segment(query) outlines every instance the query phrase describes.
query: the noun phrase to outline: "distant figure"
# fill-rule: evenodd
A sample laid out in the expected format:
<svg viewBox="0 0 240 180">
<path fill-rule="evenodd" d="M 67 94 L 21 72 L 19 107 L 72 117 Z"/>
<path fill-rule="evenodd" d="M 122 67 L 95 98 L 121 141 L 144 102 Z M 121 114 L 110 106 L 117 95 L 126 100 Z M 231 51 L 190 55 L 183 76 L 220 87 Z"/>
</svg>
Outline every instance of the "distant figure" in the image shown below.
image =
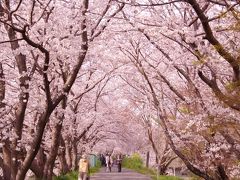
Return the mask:
<svg viewBox="0 0 240 180">
<path fill-rule="evenodd" d="M 100 154 L 101 167 L 102 166 L 106 166 L 106 162 L 105 157 L 103 154 Z"/>
<path fill-rule="evenodd" d="M 89 175 L 88 177 L 89 171 L 89 160 L 88 162 L 87 157 L 84 153 L 84 155 L 82 155 L 82 157 L 79 162 L 79 173 L 78 180 L 89 180 Z"/>
<path fill-rule="evenodd" d="M 105 158 L 106 164 L 106 170 L 107 172 L 111 172 L 112 160 L 112 158 L 110 154 L 108 152 Z"/>
<path fill-rule="evenodd" d="M 116 163 L 117 161 L 118 172 L 121 172 L 122 162 L 122 158 L 121 154 L 118 154 L 117 156 Z"/>
</svg>

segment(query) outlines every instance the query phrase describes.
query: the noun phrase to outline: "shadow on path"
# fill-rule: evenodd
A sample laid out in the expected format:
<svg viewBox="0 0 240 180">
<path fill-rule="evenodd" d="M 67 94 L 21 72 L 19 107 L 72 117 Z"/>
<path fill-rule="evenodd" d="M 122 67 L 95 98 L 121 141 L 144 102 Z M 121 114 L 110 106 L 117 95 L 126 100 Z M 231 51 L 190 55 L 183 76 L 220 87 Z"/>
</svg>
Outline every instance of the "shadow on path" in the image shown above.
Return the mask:
<svg viewBox="0 0 240 180">
<path fill-rule="evenodd" d="M 117 172 L 117 168 L 115 166 L 112 168 L 112 172 L 107 172 L 106 173 L 105 168 L 102 168 L 100 172 L 95 174 L 89 178 L 91 179 L 89 180 L 151 180 L 151 178 L 145 175 L 140 174 L 136 172 L 126 169 L 124 169 L 123 167 L 122 172 Z"/>
</svg>

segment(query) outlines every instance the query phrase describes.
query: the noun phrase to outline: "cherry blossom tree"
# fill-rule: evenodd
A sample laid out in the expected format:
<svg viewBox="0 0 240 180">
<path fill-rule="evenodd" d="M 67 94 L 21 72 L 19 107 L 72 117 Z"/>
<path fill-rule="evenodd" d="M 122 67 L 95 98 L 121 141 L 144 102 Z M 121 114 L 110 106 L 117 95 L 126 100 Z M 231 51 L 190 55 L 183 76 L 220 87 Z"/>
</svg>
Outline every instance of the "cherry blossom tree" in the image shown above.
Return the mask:
<svg viewBox="0 0 240 180">
<path fill-rule="evenodd" d="M 86 57 L 89 47 L 93 40 L 99 36 L 107 26 L 108 22 L 123 8 L 124 4 L 108 2 L 99 7 L 96 11 L 103 11 L 99 16 L 95 16 L 88 20 L 88 15 L 90 18 L 91 7 L 97 5 L 87 0 L 73 2 L 63 1 L 51 1 L 12 2 L 7 0 L 0 2 L 1 16 L 1 24 L 3 39 L 2 44 L 8 43 L 5 48 L 5 52 L 12 50 L 12 56 L 7 54 L 9 63 L 14 70 L 14 73 L 6 75 L 7 85 L 12 85 L 18 92 L 11 94 L 14 91 L 5 91 L 9 92 L 9 96 L 15 97 L 17 101 L 7 104 L 13 107 L 12 113 L 5 117 L 6 121 L 12 121 L 0 141 L 3 143 L 3 162 L 7 166 L 3 168 L 4 179 L 24 179 L 27 172 L 31 167 L 35 158 L 38 153 L 48 123 L 51 115 L 54 112 L 59 120 L 53 132 L 57 132 L 61 130 L 64 115 L 61 109 L 58 105 L 62 102 L 66 104 L 66 98 L 70 91 L 77 77 L 79 71 Z M 64 72 L 68 72 L 62 80 L 61 67 Z M 13 81 L 8 77 L 16 75 Z M 56 140 L 52 145 L 57 147 Z M 45 170 L 49 167 L 47 162 Z M 19 75 L 19 81 L 15 78 Z M 28 128 L 32 129 L 29 134 Z M 15 67 L 19 71 L 16 73 Z M 68 67 L 71 70 L 67 71 Z"/>
<path fill-rule="evenodd" d="M 58 1 L 52 0 L 15 1 L 3 0 L 0 3 L 0 52 L 1 56 L 0 67 L 0 130 L 0 164 L 4 179 L 24 179 L 30 169 L 36 176 L 51 179 L 54 167 L 64 173 L 77 167 L 77 154 L 95 149 L 99 144 L 111 146 L 111 152 L 117 146 L 121 146 L 130 151 L 139 151 L 148 145 L 148 138 L 163 168 L 167 161 L 159 149 L 168 151 L 168 146 L 183 161 L 190 171 L 205 179 L 228 179 L 240 176 L 238 162 L 240 157 L 239 142 L 239 77 L 239 0 L 136 0 L 132 1 L 120 0 L 94 1 L 90 0 L 74 1 L 62 0 Z M 166 144 L 159 139 L 158 133 L 164 133 L 166 140 Z M 139 123 L 145 116 L 145 129 Z M 137 142 L 138 136 L 143 137 Z"/>
<path fill-rule="evenodd" d="M 234 55 L 228 54 L 234 49 L 230 49 L 230 44 L 222 44 L 215 38 L 225 39 L 224 35 L 229 33 L 226 29 L 222 31 L 215 36 L 211 29 L 224 26 L 225 17 L 219 15 L 223 13 L 228 15 L 229 11 L 225 9 L 227 6 L 233 8 L 231 13 L 226 18 L 229 18 L 230 27 L 235 24 L 238 20 L 231 14 L 238 10 L 234 8 L 239 2 L 224 2 L 220 3 L 205 1 L 180 1 L 174 2 L 141 4 L 136 2 L 132 4 L 135 12 L 140 12 L 134 16 L 130 13 L 124 15 L 125 19 L 132 25 L 132 29 L 142 34 L 146 39 L 140 42 L 133 39 L 131 44 L 135 46 L 134 51 L 125 50 L 125 52 L 131 60 L 145 80 L 149 88 L 148 92 L 152 95 L 152 101 L 157 111 L 159 122 L 163 128 L 170 144 L 175 153 L 184 161 L 188 168 L 196 174 L 207 179 L 226 179 L 234 173 L 237 166 L 234 162 L 238 156 L 237 153 L 233 153 L 229 156 L 232 146 L 230 142 L 231 136 L 232 128 L 226 128 L 226 125 L 232 124 L 231 119 L 227 114 L 239 114 L 235 111 L 230 109 L 224 105 L 226 105 L 233 109 L 236 109 L 225 96 L 222 92 L 225 82 L 224 78 L 231 77 L 231 68 L 226 62 L 234 62 Z M 211 15 L 213 9 L 220 13 L 215 17 L 208 22 L 207 17 L 203 17 L 204 13 Z M 187 145 L 178 144 L 179 141 L 187 144 L 191 149 L 192 155 L 181 152 L 181 147 L 186 151 Z M 212 157 L 208 165 L 204 164 L 197 164 L 205 157 Z M 189 140 L 194 142 L 199 141 L 195 148 L 187 143 Z M 196 152 L 203 142 L 205 145 L 205 150 Z M 149 18 L 149 14 L 159 13 L 164 15 Z M 204 127 L 199 135 L 194 127 Z M 229 141 L 223 133 L 222 128 L 229 133 Z M 179 133 L 176 129 L 180 127 L 188 131 Z M 151 45 L 161 53 L 159 54 L 152 52 Z M 213 81 L 217 87 L 219 94 L 213 90 Z M 231 158 L 233 164 L 226 163 L 225 160 Z M 225 72 L 225 74 L 221 72 L 224 67 L 229 67 Z M 218 63 L 214 62 L 212 58 L 219 58 Z M 165 90 L 164 83 L 171 92 Z M 224 127 L 219 126 L 219 122 L 224 123 Z M 213 91 L 207 88 L 204 83 L 206 83 Z M 174 8 L 174 11 L 168 9 L 168 6 Z M 156 39 L 159 35 L 163 38 L 160 40 Z M 230 78 L 234 81 L 236 74 Z M 175 121 L 181 122 L 177 127 Z M 198 17 L 194 18 L 194 10 Z M 143 17 L 147 19 L 143 21 L 139 19 Z M 168 23 L 167 19 L 175 19 Z M 236 120 L 234 124 L 237 128 L 238 124 Z M 211 22 L 215 20 L 219 21 L 214 24 Z M 144 7 L 148 7 L 144 14 Z M 146 40 L 151 44 L 147 46 Z M 164 18 L 159 22 L 159 17 Z M 203 71 L 208 75 L 204 76 Z M 215 146 L 218 150 L 211 147 Z M 205 169 L 198 168 L 203 166 Z M 203 124 L 194 124 L 198 122 Z M 182 114 L 185 119 L 181 118 Z M 198 163 L 195 161 L 199 158 Z M 156 60 L 160 58 L 164 60 Z M 195 63 L 192 59 L 196 59 Z M 185 117 L 188 113 L 189 117 Z M 145 47 L 148 47 L 146 52 Z M 153 74 L 154 69 L 156 74 Z M 200 155 L 197 159 L 197 154 Z M 212 76 L 211 80 L 208 78 Z"/>
</svg>

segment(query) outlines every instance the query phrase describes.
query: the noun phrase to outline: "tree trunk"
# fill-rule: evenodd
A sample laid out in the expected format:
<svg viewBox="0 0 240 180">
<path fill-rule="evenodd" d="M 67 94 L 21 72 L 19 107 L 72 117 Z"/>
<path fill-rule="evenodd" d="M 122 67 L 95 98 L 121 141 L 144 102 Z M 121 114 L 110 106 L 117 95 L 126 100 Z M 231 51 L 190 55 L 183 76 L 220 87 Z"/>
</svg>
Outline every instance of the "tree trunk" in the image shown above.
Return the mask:
<svg viewBox="0 0 240 180">
<path fill-rule="evenodd" d="M 46 155 L 44 153 L 44 149 L 41 147 L 40 147 L 35 159 L 34 160 L 32 163 L 30 168 L 33 172 L 37 178 L 42 178 L 43 176 L 44 164 L 46 161 Z"/>
<path fill-rule="evenodd" d="M 65 143 L 61 134 L 60 135 L 60 144 L 61 148 L 60 146 L 58 157 L 60 162 L 60 170 L 61 174 L 66 174 L 69 170 L 66 159 Z"/>
<path fill-rule="evenodd" d="M 228 176 L 227 176 L 223 166 L 222 165 L 221 163 L 219 166 L 218 164 L 216 171 L 214 179 L 219 180 L 229 180 Z"/>
<path fill-rule="evenodd" d="M 37 154 L 39 150 L 41 144 L 42 138 L 44 131 L 46 125 L 48 121 L 52 111 L 54 110 L 46 106 L 46 111 L 42 114 L 37 124 L 37 129 L 31 146 L 31 150 L 27 153 L 26 157 L 24 160 L 24 161 L 19 169 L 18 173 L 17 174 L 17 180 L 24 180 L 25 178 L 25 176 L 28 170 L 30 169 L 32 161 L 33 161 Z"/>
<path fill-rule="evenodd" d="M 78 165 L 77 152 L 77 143 L 75 139 L 74 140 L 72 146 L 72 170 L 77 170 L 78 169 Z"/>
<path fill-rule="evenodd" d="M 6 142 L 5 143 L 3 147 L 3 178 L 7 180 L 10 180 L 11 178 L 11 156 L 10 147 L 8 141 Z"/>
<path fill-rule="evenodd" d="M 66 156 L 66 161 L 69 169 L 73 168 L 72 167 L 72 160 L 71 151 L 72 153 L 71 141 L 70 137 L 67 137 L 67 140 L 65 142 Z"/>
<path fill-rule="evenodd" d="M 0 156 L 0 167 L 2 168 L 3 172 L 3 178 L 6 179 L 10 179 L 11 174 L 10 169 L 11 163 L 11 159 L 10 155 L 9 146 L 8 142 L 6 141 L 2 149 L 3 157 L 1 158 Z M 1 61 L 0 63 L 0 109 L 4 109 L 5 105 L 5 103 L 3 103 L 3 101 L 5 98 L 5 85 L 4 72 L 3 67 Z"/>
<path fill-rule="evenodd" d="M 87 30 L 86 15 L 88 7 L 88 0 L 83 0 L 83 9 L 81 12 L 82 16 L 84 17 L 80 24 L 80 27 L 82 31 L 81 36 L 82 42 L 76 64 L 73 67 L 72 72 L 67 79 L 67 81 L 64 85 L 63 89 L 63 93 L 58 96 L 54 97 L 52 102 L 51 96 L 47 72 L 49 59 L 49 52 L 42 46 L 31 41 L 26 34 L 26 29 L 22 29 L 14 28 L 14 26 L 11 19 L 9 19 L 10 25 L 4 24 L 10 40 L 12 49 L 15 50 L 19 48 L 18 40 L 16 41 L 16 31 L 22 34 L 23 39 L 31 46 L 36 48 L 40 50 L 45 56 L 45 62 L 43 70 L 44 70 L 43 76 L 47 103 L 44 111 L 38 120 L 36 127 L 37 129 L 33 138 L 30 151 L 28 151 L 26 156 L 21 166 L 17 166 L 18 161 L 17 157 L 11 158 L 12 163 L 11 164 L 12 169 L 18 168 L 16 176 L 17 180 L 24 180 L 27 172 L 31 167 L 31 165 L 37 154 L 40 147 L 45 127 L 48 121 L 51 114 L 58 104 L 63 100 L 66 95 L 70 90 L 76 79 L 79 71 L 85 59 L 86 54 L 88 49 L 88 37 Z M 26 109 L 29 96 L 28 91 L 20 91 L 19 100 L 19 104 L 17 107 L 15 114 L 14 128 L 17 135 L 17 137 L 11 147 L 13 155 L 17 154 L 15 145 L 16 145 L 18 140 L 21 140 L 23 124 Z M 20 89 L 30 89 L 28 84 L 29 78 L 27 75 L 26 60 L 26 56 L 21 53 L 15 56 L 16 62 L 21 76 L 20 79 Z M 5 9 L 4 9 L 9 18 L 11 18 L 10 12 L 11 8 L 10 5 L 10 1 L 3 1 Z M 16 178 L 15 177 L 11 179 L 13 180 Z"/>
<path fill-rule="evenodd" d="M 30 80 L 26 72 L 27 72 L 26 57 L 24 54 L 20 53 L 21 54 L 15 55 L 15 59 L 18 69 L 20 77 L 19 79 L 20 85 L 20 89 L 19 99 L 17 107 L 15 111 L 15 119 L 13 123 L 15 132 L 17 136 L 12 140 L 11 141 L 11 152 L 10 150 L 11 156 L 11 179 L 13 180 L 16 178 L 18 167 L 18 154 L 16 150 L 17 148 L 17 144 L 18 140 L 21 140 L 23 124 L 24 119 L 28 101 L 29 97 L 29 93 L 26 91 L 21 90 L 23 89 L 28 90 L 29 86 L 28 81 Z M 18 49 L 20 46 L 18 42 L 17 40 L 16 42 L 17 37 L 15 32 L 12 26 L 8 26 L 7 24 L 3 24 L 7 32 L 9 40 L 11 41 L 10 44 L 13 51 Z M 12 17 L 10 14 L 10 9 L 11 9 L 10 5 L 10 1 L 5 1 L 5 13 L 8 15 L 10 24 L 12 23 L 13 25 Z M 3 8 L 3 6 L 0 7 Z"/>
<path fill-rule="evenodd" d="M 43 179 L 50 180 L 52 179 L 53 173 L 54 164 L 56 159 L 59 145 L 60 140 L 59 139 L 60 133 L 61 135 L 62 124 L 64 117 L 63 115 L 55 127 L 53 133 L 53 140 L 51 149 L 47 160 L 45 164 L 44 169 Z"/>
<path fill-rule="evenodd" d="M 29 93 L 26 91 L 21 90 L 19 96 L 19 100 L 15 113 L 15 118 L 16 118 L 13 123 L 14 124 L 14 128 L 17 136 L 12 142 L 11 149 L 11 159 L 12 157 L 11 170 L 12 178 L 15 179 L 17 173 L 18 167 L 18 159 L 16 149 L 17 145 L 17 141 L 21 139 L 22 133 L 23 123 L 29 97 Z M 19 72 L 20 77 L 19 79 L 20 85 L 20 89 L 24 89 L 28 90 L 29 88 L 29 84 L 27 83 L 30 79 L 26 73 L 27 72 L 26 57 L 24 54 L 21 53 L 17 55 L 16 54 L 15 58 Z M 8 34 L 9 40 L 11 41 L 10 44 L 13 51 L 18 49 L 20 46 L 18 42 L 19 41 L 14 41 L 16 38 L 16 33 L 13 29 L 13 28 L 6 25 L 5 24 L 5 28 Z M 10 22 L 12 22 L 11 16 L 9 16 L 10 18 Z M 7 6 L 8 7 L 9 3 Z"/>
<path fill-rule="evenodd" d="M 5 107 L 5 103 L 3 103 L 3 101 L 5 98 L 5 84 L 4 73 L 1 61 L 0 63 L 0 108 L 4 108 Z"/>
<path fill-rule="evenodd" d="M 39 166 L 39 165 L 36 159 L 32 162 L 32 163 L 30 168 L 33 173 L 35 174 L 36 178 L 40 178 L 43 177 L 43 166 Z"/>
<path fill-rule="evenodd" d="M 158 166 L 158 174 L 161 175 L 165 175 L 166 173 L 167 167 L 169 167 L 165 165 L 160 163 Z"/>
<path fill-rule="evenodd" d="M 43 147 L 40 147 L 40 148 L 36 157 L 37 159 L 37 163 L 40 168 L 41 166 L 42 172 L 43 175 L 44 165 L 45 161 L 46 163 L 46 154 L 45 156 Z"/>
<path fill-rule="evenodd" d="M 148 169 L 149 165 L 149 157 L 150 155 L 149 150 L 146 155 L 146 166 Z"/>
<path fill-rule="evenodd" d="M 1 156 L 0 159 L 0 167 L 3 171 L 3 160 Z M 0 180 L 3 180 L 3 174 L 0 175 Z"/>
</svg>

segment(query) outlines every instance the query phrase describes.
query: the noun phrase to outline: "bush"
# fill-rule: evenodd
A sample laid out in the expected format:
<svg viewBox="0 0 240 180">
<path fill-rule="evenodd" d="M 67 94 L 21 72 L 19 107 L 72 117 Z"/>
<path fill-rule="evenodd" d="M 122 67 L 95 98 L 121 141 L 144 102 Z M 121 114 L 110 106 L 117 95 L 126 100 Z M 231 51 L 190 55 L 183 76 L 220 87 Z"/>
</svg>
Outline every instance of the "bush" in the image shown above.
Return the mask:
<svg viewBox="0 0 240 180">
<path fill-rule="evenodd" d="M 134 154 L 130 157 L 126 157 L 124 158 L 122 163 L 123 167 L 125 167 L 131 169 L 137 170 L 143 168 L 143 162 L 139 154 L 136 153 Z"/>
</svg>

